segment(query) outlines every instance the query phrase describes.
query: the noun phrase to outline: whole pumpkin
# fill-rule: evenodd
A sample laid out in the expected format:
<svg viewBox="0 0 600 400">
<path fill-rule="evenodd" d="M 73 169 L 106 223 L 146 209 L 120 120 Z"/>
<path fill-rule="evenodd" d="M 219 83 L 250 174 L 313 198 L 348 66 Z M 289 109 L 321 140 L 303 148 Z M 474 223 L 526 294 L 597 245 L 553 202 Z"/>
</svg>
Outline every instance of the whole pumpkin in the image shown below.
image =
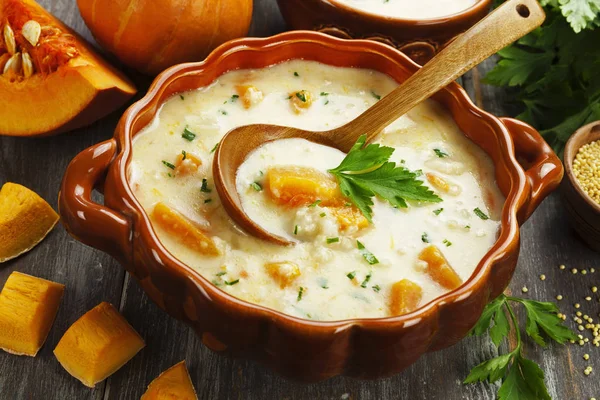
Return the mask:
<svg viewBox="0 0 600 400">
<path fill-rule="evenodd" d="M 81 14 L 85 22 L 100 45 L 117 56 L 122 62 L 146 74 L 155 75 L 166 68 L 178 63 L 202 60 L 216 47 L 224 42 L 247 34 L 252 16 L 252 0 L 77 0 Z"/>
</svg>

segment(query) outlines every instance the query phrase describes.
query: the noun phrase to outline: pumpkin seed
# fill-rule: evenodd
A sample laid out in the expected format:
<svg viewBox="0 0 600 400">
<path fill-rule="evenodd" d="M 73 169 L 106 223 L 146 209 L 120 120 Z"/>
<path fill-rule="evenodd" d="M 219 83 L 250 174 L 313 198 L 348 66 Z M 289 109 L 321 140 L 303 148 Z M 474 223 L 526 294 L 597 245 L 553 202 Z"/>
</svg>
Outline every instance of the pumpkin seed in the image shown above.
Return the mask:
<svg viewBox="0 0 600 400">
<path fill-rule="evenodd" d="M 34 71 L 34 67 L 32 61 L 32 60 L 29 54 L 23 51 L 22 56 L 22 65 L 23 73 L 25 78 L 28 78 L 33 75 Z"/>
<path fill-rule="evenodd" d="M 16 52 L 16 45 L 14 33 L 12 29 L 8 23 L 4 26 L 3 33 L 4 41 L 6 45 L 7 51 L 13 56 Z"/>
<path fill-rule="evenodd" d="M 22 30 L 22 36 L 33 46 L 37 46 L 41 32 L 41 26 L 38 22 L 33 20 L 29 20 L 23 25 Z"/>
<path fill-rule="evenodd" d="M 5 74 L 9 72 L 10 71 L 12 71 L 18 74 L 20 72 L 21 68 L 22 61 L 21 54 L 17 52 L 17 53 L 13 54 L 12 56 L 7 62 L 4 67 L 3 73 Z"/>
</svg>

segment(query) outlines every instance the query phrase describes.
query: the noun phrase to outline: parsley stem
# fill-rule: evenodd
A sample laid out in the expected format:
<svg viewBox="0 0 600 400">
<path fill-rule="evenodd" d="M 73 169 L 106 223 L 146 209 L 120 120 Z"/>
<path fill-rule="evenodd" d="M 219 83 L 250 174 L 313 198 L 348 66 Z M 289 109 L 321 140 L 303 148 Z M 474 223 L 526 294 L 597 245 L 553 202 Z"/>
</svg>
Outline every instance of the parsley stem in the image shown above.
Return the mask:
<svg viewBox="0 0 600 400">
<path fill-rule="evenodd" d="M 518 321 L 512 309 L 512 308 L 508 302 L 505 302 L 504 306 L 505 306 L 508 311 L 511 318 L 512 324 L 515 331 L 516 331 L 517 345 L 513 352 L 517 352 L 520 351 L 521 345 L 521 335 L 519 327 Z M 507 299 L 511 299 L 509 296 Z"/>
</svg>

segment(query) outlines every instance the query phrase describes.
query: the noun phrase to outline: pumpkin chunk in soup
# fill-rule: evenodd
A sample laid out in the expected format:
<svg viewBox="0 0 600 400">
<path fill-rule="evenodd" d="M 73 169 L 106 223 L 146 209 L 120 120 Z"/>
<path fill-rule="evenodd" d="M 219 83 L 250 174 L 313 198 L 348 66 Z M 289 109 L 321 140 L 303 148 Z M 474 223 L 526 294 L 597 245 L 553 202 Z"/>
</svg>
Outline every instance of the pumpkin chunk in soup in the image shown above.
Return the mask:
<svg viewBox="0 0 600 400">
<path fill-rule="evenodd" d="M 389 307 L 390 315 L 393 316 L 405 314 L 415 310 L 418 306 L 422 298 L 423 294 L 421 286 L 407 279 L 399 281 L 392 285 L 391 290 Z"/>
<path fill-rule="evenodd" d="M 443 254 L 437 246 L 431 245 L 422 250 L 419 255 L 419 259 L 427 263 L 427 273 L 430 275 L 432 279 L 446 289 L 456 289 L 462 284 L 462 280 L 446 259 Z"/>
</svg>

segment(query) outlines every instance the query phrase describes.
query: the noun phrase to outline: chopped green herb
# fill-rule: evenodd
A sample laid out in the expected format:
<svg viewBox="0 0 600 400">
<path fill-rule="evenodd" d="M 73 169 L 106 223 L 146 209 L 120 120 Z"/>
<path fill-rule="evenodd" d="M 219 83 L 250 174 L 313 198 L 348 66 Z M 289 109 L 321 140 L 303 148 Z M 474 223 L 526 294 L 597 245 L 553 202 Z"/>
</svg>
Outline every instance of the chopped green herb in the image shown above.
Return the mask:
<svg viewBox="0 0 600 400">
<path fill-rule="evenodd" d="M 295 93 L 295 94 L 297 98 L 303 102 L 305 102 L 307 101 L 306 97 L 305 92 L 304 90 L 300 91 Z"/>
<path fill-rule="evenodd" d="M 371 265 L 378 264 L 379 262 L 377 258 L 368 250 L 365 247 L 361 242 L 357 240 L 357 247 L 359 251 L 365 260 Z"/>
<path fill-rule="evenodd" d="M 223 110 L 219 110 L 219 112 L 223 115 L 228 115 L 227 111 Z"/>
<path fill-rule="evenodd" d="M 371 92 L 372 96 L 378 100 L 382 99 L 381 98 L 381 96 L 374 91 L 372 90 Z"/>
<path fill-rule="evenodd" d="M 235 284 L 239 283 L 239 281 L 241 280 L 237 279 L 233 281 L 225 281 L 225 284 L 229 286 L 235 285 Z"/>
<path fill-rule="evenodd" d="M 295 234 L 293 235 L 297 235 L 298 231 L 298 225 L 295 225 L 293 233 Z"/>
<path fill-rule="evenodd" d="M 212 189 L 208 188 L 208 182 L 206 178 L 203 178 L 202 180 L 202 184 L 200 190 L 202 192 L 207 193 L 211 193 L 212 191 Z"/>
<path fill-rule="evenodd" d="M 304 291 L 304 287 L 300 287 L 298 292 L 297 301 L 300 301 L 302 298 Z"/>
<path fill-rule="evenodd" d="M 405 164 L 406 161 L 403 159 L 401 159 L 400 162 L 401 164 Z"/>
<path fill-rule="evenodd" d="M 372 197 L 376 196 L 387 201 L 393 206 L 408 208 L 407 200 L 438 202 L 443 201 L 421 181 L 416 179 L 416 174 L 403 167 L 388 161 L 394 151 L 394 148 L 373 144 L 365 145 L 366 136 L 362 135 L 338 167 L 329 170 L 337 179 L 342 193 L 350 199 L 359 209 L 370 223 L 372 220 L 372 210 L 373 202 Z"/>
<path fill-rule="evenodd" d="M 186 127 L 183 132 L 181 137 L 191 142 L 192 141 L 196 138 L 196 134 L 192 132 Z"/>
<path fill-rule="evenodd" d="M 295 71 L 294 74 L 295 77 L 299 77 L 299 73 Z"/>
<path fill-rule="evenodd" d="M 447 153 L 440 149 L 435 148 L 434 151 L 436 155 L 440 158 L 444 158 L 450 156 Z"/>
<path fill-rule="evenodd" d="M 447 247 L 451 246 L 452 244 L 452 242 L 448 241 L 450 240 L 444 239 L 443 242 L 446 246 Z"/>
<path fill-rule="evenodd" d="M 285 99 L 289 100 L 293 98 L 292 97 L 294 96 L 290 95 Z"/>
<path fill-rule="evenodd" d="M 488 220 L 489 218 L 489 216 L 484 213 L 481 209 L 477 208 L 476 207 L 473 211 L 477 216 L 483 220 Z"/>
<path fill-rule="evenodd" d="M 210 197 L 209 199 L 205 199 L 204 201 L 204 205 L 205 204 L 212 202 L 212 200 Z"/>
<path fill-rule="evenodd" d="M 180 94 L 180 99 L 183 100 L 186 98 L 184 96 Z"/>
<path fill-rule="evenodd" d="M 440 208 L 435 210 L 432 212 L 436 215 L 439 215 L 444 209 L 442 208 Z"/>
<path fill-rule="evenodd" d="M 321 284 L 321 288 L 325 289 L 329 289 L 329 285 L 328 287 L 327 282 L 326 280 L 325 282 Z"/>
<path fill-rule="evenodd" d="M 222 286 L 222 283 L 219 281 L 215 279 L 211 281 L 213 282 L 212 283 L 216 286 L 219 287 L 217 286 Z"/>
<path fill-rule="evenodd" d="M 174 177 L 175 176 L 170 173 L 168 173 L 166 174 L 170 177 Z"/>
<path fill-rule="evenodd" d="M 427 233 L 423 233 L 421 237 L 422 242 L 426 243 L 430 243 L 430 241 L 429 237 Z"/>
<path fill-rule="evenodd" d="M 329 100 L 326 100 L 324 104 L 324 105 L 328 105 L 329 104 Z"/>
<path fill-rule="evenodd" d="M 320 96 L 327 96 L 330 94 L 327 92 L 322 92 L 321 91 Z"/>
<path fill-rule="evenodd" d="M 354 279 L 356 275 L 356 271 L 353 271 L 349 273 L 346 275 L 350 280 L 353 280 Z"/>
<path fill-rule="evenodd" d="M 230 100 L 232 103 L 236 101 L 239 97 L 239 95 L 235 94 L 231 96 Z"/>
<path fill-rule="evenodd" d="M 367 288 L 367 285 L 370 280 L 372 276 L 372 274 L 370 271 L 366 276 L 364 281 L 361 283 L 361 287 L 363 288 Z"/>
<path fill-rule="evenodd" d="M 336 243 L 340 241 L 339 237 L 333 237 L 331 238 L 327 238 L 326 240 L 327 244 Z"/>
<path fill-rule="evenodd" d="M 375 285 L 371 288 L 376 292 L 379 293 L 381 289 L 379 285 Z"/>
<path fill-rule="evenodd" d="M 471 229 L 471 227 L 472 226 L 468 225 L 464 227 L 467 229 Z"/>
<path fill-rule="evenodd" d="M 322 202 L 320 201 L 322 200 L 317 199 L 317 200 L 308 206 L 310 208 L 315 207 Z"/>
<path fill-rule="evenodd" d="M 162 163 L 167 167 L 173 170 L 175 169 L 175 165 L 164 160 L 162 160 Z"/>
<path fill-rule="evenodd" d="M 218 147 L 220 143 L 220 142 L 221 141 L 217 142 L 211 150 L 210 153 L 214 153 Z"/>
<path fill-rule="evenodd" d="M 258 192 L 262 191 L 263 188 L 262 187 L 258 182 L 254 182 L 250 184 L 250 185 L 254 190 Z"/>
<path fill-rule="evenodd" d="M 228 272 L 225 271 L 223 271 L 218 273 L 215 275 L 219 277 L 224 275 Z"/>
<path fill-rule="evenodd" d="M 320 215 L 321 218 L 325 217 L 326 215 L 325 211 L 324 213 L 323 211 Z"/>
<path fill-rule="evenodd" d="M 183 158 L 182 156 L 182 161 L 185 160 L 186 160 L 187 156 L 187 154 L 185 150 L 182 150 L 182 154 Z"/>
</svg>

